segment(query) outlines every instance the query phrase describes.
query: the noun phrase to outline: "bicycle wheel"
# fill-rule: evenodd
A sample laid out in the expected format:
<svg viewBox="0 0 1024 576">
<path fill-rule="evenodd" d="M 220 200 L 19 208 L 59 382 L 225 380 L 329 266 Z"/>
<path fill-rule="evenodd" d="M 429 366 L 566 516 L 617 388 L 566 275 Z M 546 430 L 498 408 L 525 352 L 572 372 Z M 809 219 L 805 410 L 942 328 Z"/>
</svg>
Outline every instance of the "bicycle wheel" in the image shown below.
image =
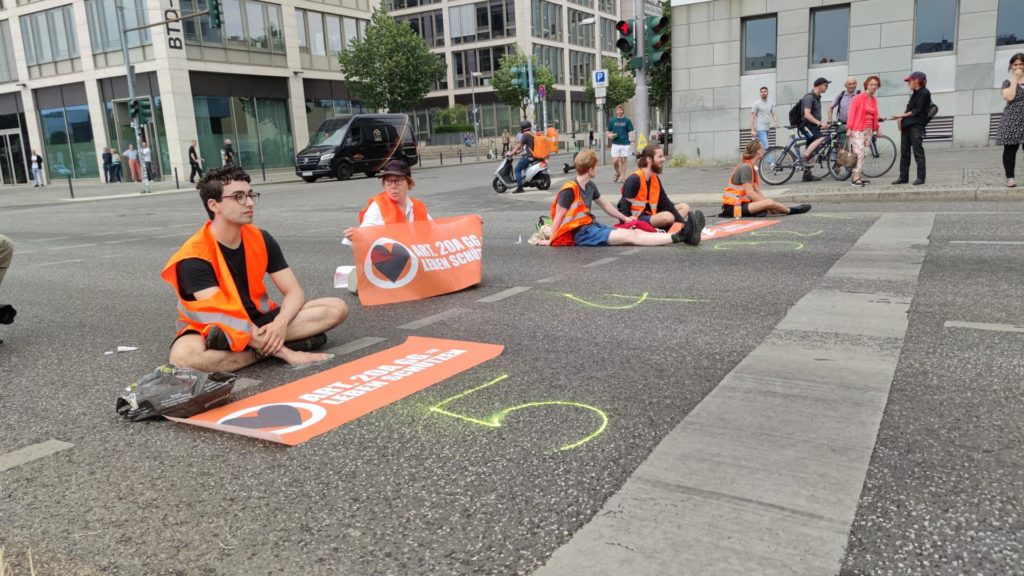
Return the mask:
<svg viewBox="0 0 1024 576">
<path fill-rule="evenodd" d="M 810 171 L 812 175 L 819 179 L 823 179 L 831 174 L 831 172 L 828 160 L 829 150 L 832 148 L 830 144 L 823 144 L 818 150 L 814 152 L 812 159 L 811 157 Z"/>
<path fill-rule="evenodd" d="M 778 146 L 772 146 L 765 153 L 758 166 L 759 176 L 762 180 L 772 185 L 780 185 L 786 183 L 794 174 L 796 167 L 796 157 L 791 150 Z"/>
<path fill-rule="evenodd" d="M 893 166 L 897 158 L 896 146 L 893 140 L 887 136 L 880 136 L 872 139 L 872 143 L 866 152 L 862 172 L 864 177 L 871 178 L 879 178 L 886 174 Z"/>
<path fill-rule="evenodd" d="M 837 147 L 831 147 L 827 152 L 827 161 L 830 174 L 836 181 L 844 181 L 850 177 L 852 173 L 852 169 L 841 166 L 837 163 L 839 148 Z"/>
</svg>

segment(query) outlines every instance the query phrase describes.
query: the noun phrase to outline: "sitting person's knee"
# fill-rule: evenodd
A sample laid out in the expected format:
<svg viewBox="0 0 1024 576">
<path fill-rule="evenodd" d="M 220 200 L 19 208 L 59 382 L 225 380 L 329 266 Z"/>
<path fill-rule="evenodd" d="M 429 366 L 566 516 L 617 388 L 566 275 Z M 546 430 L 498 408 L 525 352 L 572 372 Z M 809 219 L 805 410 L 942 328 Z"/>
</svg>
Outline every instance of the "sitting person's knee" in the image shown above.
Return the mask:
<svg viewBox="0 0 1024 576">
<path fill-rule="evenodd" d="M 332 326 L 338 326 L 346 320 L 349 313 L 349 308 L 345 302 L 339 298 L 330 298 L 328 309 L 329 311 L 329 316 Z"/>
</svg>

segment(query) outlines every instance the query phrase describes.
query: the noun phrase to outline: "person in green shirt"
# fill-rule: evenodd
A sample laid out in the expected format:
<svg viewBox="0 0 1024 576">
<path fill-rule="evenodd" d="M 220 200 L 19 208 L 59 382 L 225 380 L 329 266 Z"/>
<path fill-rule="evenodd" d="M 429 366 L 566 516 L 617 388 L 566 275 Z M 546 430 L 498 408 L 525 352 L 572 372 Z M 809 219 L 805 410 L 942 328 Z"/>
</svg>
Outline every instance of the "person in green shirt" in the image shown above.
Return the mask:
<svg viewBox="0 0 1024 576">
<path fill-rule="evenodd" d="M 630 148 L 634 142 L 634 126 L 630 119 L 626 117 L 623 105 L 617 105 L 616 110 L 616 116 L 609 120 L 607 136 L 611 141 L 611 153 L 615 175 L 615 182 L 624 182 L 627 175 L 627 159 L 630 154 Z"/>
</svg>

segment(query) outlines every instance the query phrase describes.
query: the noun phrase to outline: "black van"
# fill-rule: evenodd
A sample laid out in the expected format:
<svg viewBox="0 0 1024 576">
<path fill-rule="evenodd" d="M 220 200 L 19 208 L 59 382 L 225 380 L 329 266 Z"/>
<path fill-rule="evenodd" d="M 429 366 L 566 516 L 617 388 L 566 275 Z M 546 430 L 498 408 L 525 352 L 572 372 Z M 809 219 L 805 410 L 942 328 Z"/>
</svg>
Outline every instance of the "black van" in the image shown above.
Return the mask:
<svg viewBox="0 0 1024 576">
<path fill-rule="evenodd" d="M 335 177 L 340 180 L 347 180 L 355 173 L 363 173 L 372 178 L 390 158 L 404 156 L 412 166 L 419 160 L 412 122 L 406 114 L 357 114 L 353 115 L 341 115 L 325 120 L 311 137 L 309 145 L 298 153 L 295 160 L 296 174 L 309 183 L 323 177 Z"/>
</svg>

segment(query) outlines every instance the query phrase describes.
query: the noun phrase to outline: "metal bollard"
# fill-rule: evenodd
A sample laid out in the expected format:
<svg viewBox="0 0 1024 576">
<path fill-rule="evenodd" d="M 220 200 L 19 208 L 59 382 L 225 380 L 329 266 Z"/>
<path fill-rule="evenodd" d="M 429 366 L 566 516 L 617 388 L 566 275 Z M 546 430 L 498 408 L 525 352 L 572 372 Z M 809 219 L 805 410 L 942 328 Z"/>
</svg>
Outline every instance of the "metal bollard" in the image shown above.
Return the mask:
<svg viewBox="0 0 1024 576">
<path fill-rule="evenodd" d="M 72 178 L 70 174 L 69 173 L 67 177 L 68 179 L 69 190 L 71 198 L 71 200 L 75 198 L 73 189 Z"/>
<path fill-rule="evenodd" d="M 443 166 L 443 152 L 439 152 L 440 165 Z"/>
<path fill-rule="evenodd" d="M 177 167 L 174 167 L 175 188 L 175 189 L 179 189 L 180 187 L 179 180 L 178 171 Z"/>
<path fill-rule="evenodd" d="M 462 151 L 460 147 L 459 152 L 459 163 L 461 164 L 463 160 Z"/>
<path fill-rule="evenodd" d="M 261 157 L 261 166 L 262 176 L 263 182 L 266 182 L 266 173 L 264 161 Z"/>
</svg>

